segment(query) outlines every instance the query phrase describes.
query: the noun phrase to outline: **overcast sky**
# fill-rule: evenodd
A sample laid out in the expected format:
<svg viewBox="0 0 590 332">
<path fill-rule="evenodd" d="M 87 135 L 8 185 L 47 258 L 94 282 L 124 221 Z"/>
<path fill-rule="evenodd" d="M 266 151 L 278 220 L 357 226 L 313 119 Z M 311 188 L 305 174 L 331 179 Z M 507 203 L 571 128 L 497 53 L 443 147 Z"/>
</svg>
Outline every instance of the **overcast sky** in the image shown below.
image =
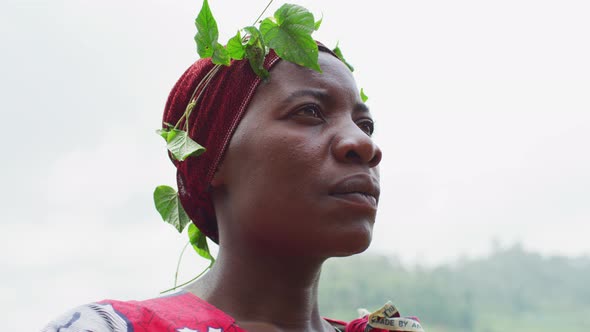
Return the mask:
<svg viewBox="0 0 590 332">
<path fill-rule="evenodd" d="M 493 239 L 503 247 L 518 243 L 546 255 L 590 255 L 590 61 L 590 5 L 586 0 L 434 1 L 294 1 L 325 17 L 315 38 L 333 47 L 338 40 L 346 58 L 355 66 L 357 82 L 366 91 L 376 123 L 376 139 L 383 151 L 381 205 L 370 252 L 396 254 L 408 264 L 441 264 L 462 256 L 477 257 L 489 253 Z M 174 170 L 166 155 L 163 140 L 155 134 L 167 94 L 181 73 L 196 59 L 193 21 L 202 3 L 196 0 L 102 0 L 3 0 L 0 12 L 1 61 L 0 70 L 1 111 L 5 122 L 0 195 L 1 303 L 6 331 L 36 330 L 52 317 L 77 304 L 106 298 L 133 299 L 151 298 L 171 284 L 177 257 L 187 238 L 161 222 L 150 197 L 156 184 L 175 185 Z M 266 4 L 265 0 L 237 1 L 210 0 L 224 41 L 255 19 Z M 189 254 L 182 265 L 181 279 L 186 280 L 203 267 L 200 260 Z M 267 16 L 283 3 L 277 1 Z"/>
</svg>

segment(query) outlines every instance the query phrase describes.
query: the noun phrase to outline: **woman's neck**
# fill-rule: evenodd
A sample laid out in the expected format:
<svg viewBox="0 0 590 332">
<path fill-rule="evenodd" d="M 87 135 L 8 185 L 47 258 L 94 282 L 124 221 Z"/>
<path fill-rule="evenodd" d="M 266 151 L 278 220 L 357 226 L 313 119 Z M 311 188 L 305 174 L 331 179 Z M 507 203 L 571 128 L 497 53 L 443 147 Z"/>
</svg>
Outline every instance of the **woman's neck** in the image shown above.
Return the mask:
<svg viewBox="0 0 590 332">
<path fill-rule="evenodd" d="M 318 259 L 313 262 L 306 260 L 295 258 L 276 257 L 243 251 L 237 252 L 220 248 L 218 258 L 212 269 L 202 278 L 186 289 L 232 316 L 240 326 L 248 330 L 265 331 L 333 331 L 327 322 L 321 319 L 318 308 L 317 293 L 321 267 L 323 260 Z"/>
</svg>

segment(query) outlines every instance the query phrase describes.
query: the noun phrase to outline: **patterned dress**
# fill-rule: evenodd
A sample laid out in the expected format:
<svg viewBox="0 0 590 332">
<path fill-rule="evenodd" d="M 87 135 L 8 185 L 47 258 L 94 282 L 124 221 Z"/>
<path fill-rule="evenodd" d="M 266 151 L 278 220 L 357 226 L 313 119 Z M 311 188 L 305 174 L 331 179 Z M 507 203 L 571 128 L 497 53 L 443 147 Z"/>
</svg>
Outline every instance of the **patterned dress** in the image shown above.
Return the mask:
<svg viewBox="0 0 590 332">
<path fill-rule="evenodd" d="M 247 332 L 238 326 L 233 318 L 219 309 L 189 292 L 184 291 L 172 295 L 141 301 L 126 301 L 106 300 L 77 307 L 51 322 L 41 332 L 183 332 Z M 350 332 L 364 332 L 369 330 L 373 332 L 386 331 L 384 330 L 367 328 L 368 316 L 347 323 L 342 321 L 325 319 L 334 326 L 335 331 Z M 412 317 L 406 320 L 418 323 L 417 319 Z"/>
</svg>

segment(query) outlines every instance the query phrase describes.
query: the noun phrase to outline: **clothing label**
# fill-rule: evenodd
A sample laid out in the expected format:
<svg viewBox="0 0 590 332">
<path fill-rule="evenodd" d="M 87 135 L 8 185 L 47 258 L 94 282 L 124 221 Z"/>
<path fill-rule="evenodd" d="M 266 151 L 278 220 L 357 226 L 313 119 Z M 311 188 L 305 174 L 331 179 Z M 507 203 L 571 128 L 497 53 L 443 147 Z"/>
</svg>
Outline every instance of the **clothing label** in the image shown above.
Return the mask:
<svg viewBox="0 0 590 332">
<path fill-rule="evenodd" d="M 399 311 L 397 309 L 391 302 L 387 302 L 382 308 L 369 315 L 367 327 L 365 331 L 367 332 L 375 328 L 391 331 L 416 332 L 424 332 L 424 330 L 419 322 L 413 319 L 409 318 L 400 317 Z"/>
</svg>

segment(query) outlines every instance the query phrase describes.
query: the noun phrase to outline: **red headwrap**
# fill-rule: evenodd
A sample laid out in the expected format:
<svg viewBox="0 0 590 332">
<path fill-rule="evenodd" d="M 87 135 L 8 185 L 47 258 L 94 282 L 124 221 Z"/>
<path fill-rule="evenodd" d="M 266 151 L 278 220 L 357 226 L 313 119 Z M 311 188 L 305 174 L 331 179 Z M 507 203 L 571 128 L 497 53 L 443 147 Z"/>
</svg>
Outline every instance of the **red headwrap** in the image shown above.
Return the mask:
<svg viewBox="0 0 590 332">
<path fill-rule="evenodd" d="M 189 119 L 189 136 L 208 150 L 198 157 L 190 157 L 181 162 L 171 159 L 177 168 L 177 183 L 180 200 L 189 217 L 201 231 L 215 242 L 219 242 L 217 223 L 210 193 L 210 184 L 218 165 L 237 126 L 244 114 L 261 80 L 254 72 L 247 60 L 233 61 L 230 66 L 221 66 L 218 71 L 206 87 L 194 108 Z M 176 83 L 168 97 L 163 117 L 163 122 L 175 125 L 184 113 L 197 86 L 214 67 L 210 59 L 200 59 L 188 68 Z M 264 67 L 269 71 L 280 58 L 272 51 L 266 56 Z M 318 43 L 320 50 L 334 55 L 329 49 Z"/>
</svg>

